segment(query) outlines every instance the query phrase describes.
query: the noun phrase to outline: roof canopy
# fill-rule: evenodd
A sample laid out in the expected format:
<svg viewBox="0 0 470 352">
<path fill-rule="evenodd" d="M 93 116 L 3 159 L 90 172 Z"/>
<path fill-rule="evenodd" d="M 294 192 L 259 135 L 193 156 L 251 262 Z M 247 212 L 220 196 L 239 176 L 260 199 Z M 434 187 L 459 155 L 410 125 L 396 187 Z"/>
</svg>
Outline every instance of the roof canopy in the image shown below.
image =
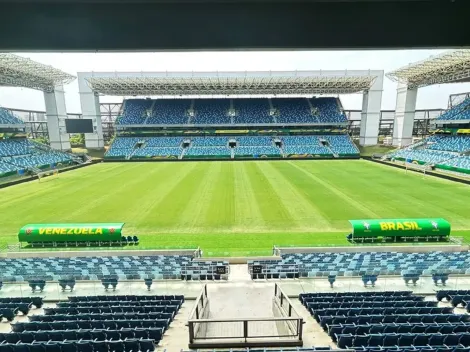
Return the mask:
<svg viewBox="0 0 470 352">
<path fill-rule="evenodd" d="M 0 86 L 22 87 L 40 90 L 51 93 L 56 85 L 69 83 L 75 79 L 74 76 L 52 67 L 52 66 L 41 64 L 30 59 L 12 54 L 6 53 L 4 54 L 0 54 Z"/>
<path fill-rule="evenodd" d="M 407 66 L 386 74 L 390 79 L 397 82 L 406 83 L 410 89 L 418 88 L 436 84 L 462 82 L 470 81 L 470 50 L 465 49 L 447 52 L 440 55 L 431 57 L 423 61 L 411 64 Z"/>
<path fill-rule="evenodd" d="M 338 94 L 355 93 L 368 90 L 377 76 L 369 71 L 303 71 L 299 72 L 230 72 L 194 73 L 188 72 L 122 73 L 92 73 L 86 79 L 91 89 L 98 93 L 106 95 L 128 96 L 137 95 L 157 96 L 180 95 L 188 96 L 217 95 L 271 95 Z"/>
</svg>

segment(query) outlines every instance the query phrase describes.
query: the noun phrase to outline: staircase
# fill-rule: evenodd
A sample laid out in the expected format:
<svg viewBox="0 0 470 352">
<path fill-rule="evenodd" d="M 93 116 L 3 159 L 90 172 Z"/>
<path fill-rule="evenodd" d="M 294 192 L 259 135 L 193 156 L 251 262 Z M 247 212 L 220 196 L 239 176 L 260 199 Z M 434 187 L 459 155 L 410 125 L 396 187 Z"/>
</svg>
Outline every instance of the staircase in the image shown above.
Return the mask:
<svg viewBox="0 0 470 352">
<path fill-rule="evenodd" d="M 42 170 L 36 167 L 32 166 L 28 167 L 28 169 L 32 171 L 36 176 L 37 174 L 42 172 Z"/>
<path fill-rule="evenodd" d="M 153 102 L 151 106 L 147 111 L 147 115 L 145 121 L 144 120 L 144 125 L 147 124 L 149 118 L 153 116 L 153 111 L 156 101 L 157 100 L 153 100 Z"/>
<path fill-rule="evenodd" d="M 231 148 L 231 159 L 234 159 L 235 157 L 235 148 Z"/>
<path fill-rule="evenodd" d="M 188 148 L 182 148 L 181 154 L 178 156 L 178 159 L 181 160 L 183 159 L 186 152 L 186 149 Z"/>
<path fill-rule="evenodd" d="M 137 146 L 137 142 L 130 154 L 126 156 L 125 160 L 130 160 L 135 153 L 138 149 L 141 149 L 145 147 L 146 142 L 144 139 L 142 145 L 141 143 L 141 148 L 135 147 Z"/>
<path fill-rule="evenodd" d="M 310 100 L 311 99 L 306 98 L 307 102 L 309 106 L 312 117 L 315 123 L 318 123 L 319 122 L 317 117 L 313 114 L 314 108 Z"/>
</svg>

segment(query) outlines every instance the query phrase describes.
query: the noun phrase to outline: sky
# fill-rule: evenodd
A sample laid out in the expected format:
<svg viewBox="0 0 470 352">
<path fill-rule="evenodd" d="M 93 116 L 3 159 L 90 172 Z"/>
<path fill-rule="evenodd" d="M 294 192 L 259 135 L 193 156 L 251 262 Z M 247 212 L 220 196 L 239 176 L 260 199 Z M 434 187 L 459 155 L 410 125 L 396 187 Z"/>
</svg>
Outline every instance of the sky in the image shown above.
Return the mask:
<svg viewBox="0 0 470 352">
<path fill-rule="evenodd" d="M 309 51 L 245 52 L 241 51 L 231 52 L 168 52 L 146 53 L 17 53 L 17 54 L 57 68 L 74 75 L 78 72 L 101 71 L 113 72 L 118 71 L 128 71 L 132 72 L 149 71 L 233 71 L 323 70 L 384 70 L 386 73 L 414 62 L 419 61 L 444 52 L 444 50 L 392 50 L 370 51 Z M 470 92 L 470 83 L 437 85 L 418 90 L 417 109 L 428 109 L 447 108 L 449 94 Z M 45 111 L 43 93 L 25 88 L 17 88 L 1 87 L 0 92 L 0 106 L 11 108 Z M 72 113 L 81 113 L 77 79 L 65 87 L 67 112 Z M 396 84 L 385 77 L 382 104 L 383 110 L 394 110 L 396 99 Z M 340 95 L 345 110 L 361 110 L 362 94 Z M 121 102 L 123 97 L 101 97 L 101 102 Z"/>
</svg>

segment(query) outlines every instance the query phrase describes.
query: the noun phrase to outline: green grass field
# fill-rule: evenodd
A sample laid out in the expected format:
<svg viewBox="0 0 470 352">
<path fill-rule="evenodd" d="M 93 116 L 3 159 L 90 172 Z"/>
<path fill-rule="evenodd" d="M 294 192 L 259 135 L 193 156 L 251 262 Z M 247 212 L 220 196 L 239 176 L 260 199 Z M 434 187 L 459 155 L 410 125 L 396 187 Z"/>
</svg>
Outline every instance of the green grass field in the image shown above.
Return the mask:
<svg viewBox="0 0 470 352">
<path fill-rule="evenodd" d="M 28 223 L 93 222 L 126 222 L 125 234 L 138 234 L 141 240 L 140 248 L 175 248 L 200 246 L 208 256 L 269 255 L 273 245 L 348 245 L 344 237 L 351 230 L 347 219 L 421 217 L 443 217 L 451 222 L 454 234 L 470 239 L 470 186 L 421 175 L 362 160 L 352 161 L 326 161 L 277 161 L 142 163 L 104 163 L 61 174 L 59 178 L 30 182 L 0 190 L 0 244 L 16 243 L 18 229 Z"/>
</svg>

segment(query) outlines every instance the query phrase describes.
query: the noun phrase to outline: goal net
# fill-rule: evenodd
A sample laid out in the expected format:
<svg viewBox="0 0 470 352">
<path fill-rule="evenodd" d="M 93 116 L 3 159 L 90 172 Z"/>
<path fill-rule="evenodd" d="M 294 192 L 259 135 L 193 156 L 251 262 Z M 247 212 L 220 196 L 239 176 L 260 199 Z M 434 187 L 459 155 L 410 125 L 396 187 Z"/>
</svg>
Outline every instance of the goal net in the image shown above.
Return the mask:
<svg viewBox="0 0 470 352">
<path fill-rule="evenodd" d="M 39 182 L 44 182 L 45 180 L 49 180 L 58 178 L 59 174 L 59 171 L 56 169 L 52 170 L 44 171 L 37 173 L 37 174 Z"/>
</svg>

